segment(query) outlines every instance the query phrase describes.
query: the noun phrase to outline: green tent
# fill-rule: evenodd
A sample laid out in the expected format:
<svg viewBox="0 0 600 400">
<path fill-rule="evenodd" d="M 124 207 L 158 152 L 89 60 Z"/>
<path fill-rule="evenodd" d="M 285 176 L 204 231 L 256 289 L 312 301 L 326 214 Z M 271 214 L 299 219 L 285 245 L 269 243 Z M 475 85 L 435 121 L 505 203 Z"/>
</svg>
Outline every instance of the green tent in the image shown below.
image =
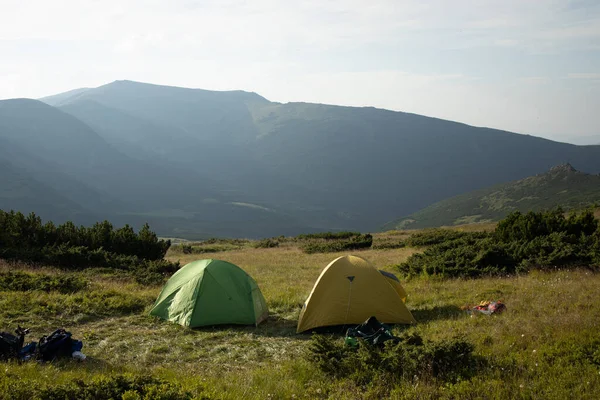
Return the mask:
<svg viewBox="0 0 600 400">
<path fill-rule="evenodd" d="M 220 260 L 205 259 L 192 262 L 186 265 L 179 270 L 168 280 L 149 314 L 186 326 L 194 327 L 223 324 L 230 324 L 257 325 L 268 317 L 268 310 L 263 296 L 258 286 L 252 277 L 236 265 Z"/>
</svg>

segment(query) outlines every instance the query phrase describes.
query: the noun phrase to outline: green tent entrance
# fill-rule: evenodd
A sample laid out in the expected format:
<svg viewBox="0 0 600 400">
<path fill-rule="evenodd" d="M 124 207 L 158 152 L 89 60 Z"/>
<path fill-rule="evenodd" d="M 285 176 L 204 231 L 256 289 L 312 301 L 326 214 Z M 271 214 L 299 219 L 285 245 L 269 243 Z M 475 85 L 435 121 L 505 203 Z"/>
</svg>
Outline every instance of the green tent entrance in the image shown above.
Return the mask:
<svg viewBox="0 0 600 400">
<path fill-rule="evenodd" d="M 257 325 L 268 317 L 268 310 L 263 296 L 254 279 L 238 266 L 225 261 L 208 259 L 191 262 L 184 266 L 173 275 L 164 286 L 152 309 L 149 314 L 184 326 L 195 327 L 226 324 Z"/>
</svg>

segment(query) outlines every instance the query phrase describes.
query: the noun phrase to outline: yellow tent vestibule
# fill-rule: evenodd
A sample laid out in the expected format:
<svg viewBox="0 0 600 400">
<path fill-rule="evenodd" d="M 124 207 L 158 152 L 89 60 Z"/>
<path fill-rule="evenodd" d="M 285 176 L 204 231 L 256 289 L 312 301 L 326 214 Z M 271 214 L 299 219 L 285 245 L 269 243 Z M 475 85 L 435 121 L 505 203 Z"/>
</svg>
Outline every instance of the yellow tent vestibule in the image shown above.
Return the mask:
<svg viewBox="0 0 600 400">
<path fill-rule="evenodd" d="M 395 282 L 388 276 L 381 273 L 367 261 L 359 257 L 350 255 L 340 257 L 332 261 L 321 273 L 303 307 L 298 321 L 297 332 L 302 332 L 313 328 L 320 327 L 353 324 L 360 324 L 372 316 L 384 323 L 399 323 L 410 324 L 416 322 L 412 315 L 405 305 L 406 293 L 399 282 Z"/>
</svg>

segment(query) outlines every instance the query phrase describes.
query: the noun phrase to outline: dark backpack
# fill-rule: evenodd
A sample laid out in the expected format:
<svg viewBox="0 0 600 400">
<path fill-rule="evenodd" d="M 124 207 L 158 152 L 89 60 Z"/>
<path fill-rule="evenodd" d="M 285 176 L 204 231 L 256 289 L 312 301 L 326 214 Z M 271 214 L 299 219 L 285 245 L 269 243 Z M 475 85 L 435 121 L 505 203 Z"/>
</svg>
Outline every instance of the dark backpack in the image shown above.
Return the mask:
<svg viewBox="0 0 600 400">
<path fill-rule="evenodd" d="M 372 316 L 364 322 L 364 323 L 353 328 L 348 328 L 346 335 L 346 343 L 352 346 L 357 344 L 357 338 L 360 338 L 372 345 L 381 346 L 386 342 L 391 340 L 397 343 L 399 339 L 392 334 L 389 326 L 378 321 L 376 317 Z"/>
<path fill-rule="evenodd" d="M 72 353 L 73 341 L 71 337 L 71 333 L 66 331 L 63 329 L 58 329 L 47 336 L 43 336 L 39 341 L 36 350 L 36 359 L 44 361 L 51 361 L 57 359 L 57 358 L 70 357 Z"/>
<path fill-rule="evenodd" d="M 7 332 L 0 332 L 0 360 L 6 360 L 14 358 L 17 358 L 22 347 L 24 342 L 24 338 L 27 333 L 29 333 L 29 330 L 19 327 L 15 330 L 16 336 Z"/>
</svg>

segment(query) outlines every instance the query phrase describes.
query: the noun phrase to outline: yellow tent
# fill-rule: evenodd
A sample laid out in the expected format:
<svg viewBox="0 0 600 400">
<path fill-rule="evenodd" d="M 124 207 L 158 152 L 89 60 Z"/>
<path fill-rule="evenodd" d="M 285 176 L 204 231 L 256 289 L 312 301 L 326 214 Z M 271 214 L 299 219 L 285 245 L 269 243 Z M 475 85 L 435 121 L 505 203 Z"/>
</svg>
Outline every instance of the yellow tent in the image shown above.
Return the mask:
<svg viewBox="0 0 600 400">
<path fill-rule="evenodd" d="M 301 332 L 317 327 L 353 324 L 360 324 L 373 315 L 382 323 L 404 323 L 408 324 L 416 322 L 401 297 L 406 298 L 406 293 L 400 284 L 394 285 L 394 280 L 382 274 L 367 261 L 359 257 L 353 256 L 343 256 L 332 261 L 321 273 L 304 305 L 299 318 L 297 332 Z"/>
<path fill-rule="evenodd" d="M 406 303 L 407 297 L 407 293 L 401 284 L 399 280 L 394 274 L 381 270 L 379 270 L 380 273 L 387 278 L 387 280 L 398 294 L 401 298 L 404 303 Z"/>
</svg>

